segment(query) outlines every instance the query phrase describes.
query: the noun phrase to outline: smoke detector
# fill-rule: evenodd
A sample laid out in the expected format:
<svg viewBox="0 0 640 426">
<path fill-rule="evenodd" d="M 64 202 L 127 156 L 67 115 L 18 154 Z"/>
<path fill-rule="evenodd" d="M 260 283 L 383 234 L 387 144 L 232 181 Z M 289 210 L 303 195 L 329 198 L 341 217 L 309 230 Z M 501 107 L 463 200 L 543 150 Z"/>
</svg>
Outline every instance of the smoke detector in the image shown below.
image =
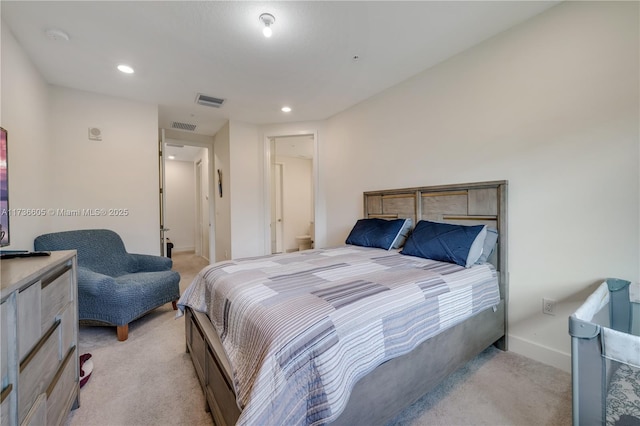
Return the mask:
<svg viewBox="0 0 640 426">
<path fill-rule="evenodd" d="M 98 128 L 94 127 L 90 127 L 89 129 L 88 127 L 88 136 L 89 140 L 102 141 L 102 137 L 101 130 Z"/>
</svg>

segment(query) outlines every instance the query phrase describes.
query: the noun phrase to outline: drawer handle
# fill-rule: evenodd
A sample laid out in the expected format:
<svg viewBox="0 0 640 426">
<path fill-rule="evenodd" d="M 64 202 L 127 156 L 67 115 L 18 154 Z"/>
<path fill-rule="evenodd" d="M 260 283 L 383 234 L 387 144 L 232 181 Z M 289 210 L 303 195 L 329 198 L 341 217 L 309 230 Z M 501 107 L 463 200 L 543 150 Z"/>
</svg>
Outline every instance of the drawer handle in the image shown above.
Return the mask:
<svg viewBox="0 0 640 426">
<path fill-rule="evenodd" d="M 47 389 L 46 394 L 48 399 L 53 391 L 62 374 L 65 369 L 67 364 L 75 352 L 76 346 L 74 345 L 68 352 L 63 361 L 62 364 L 56 373 L 50 384 Z"/>
<path fill-rule="evenodd" d="M 4 402 L 5 400 L 10 394 L 13 388 L 13 384 L 9 384 L 0 394 L 0 403 Z"/>
<path fill-rule="evenodd" d="M 39 341 L 35 347 L 34 347 L 20 364 L 20 369 L 19 367 L 20 374 L 32 360 L 36 355 L 40 348 L 44 345 L 47 340 L 56 330 L 61 323 L 61 319 L 57 319 L 55 322 L 48 330 L 45 334 Z"/>
<path fill-rule="evenodd" d="M 71 265 L 67 264 L 50 275 L 42 279 L 41 284 L 41 289 L 43 289 L 60 277 L 65 273 L 73 268 L 72 267 Z"/>
</svg>

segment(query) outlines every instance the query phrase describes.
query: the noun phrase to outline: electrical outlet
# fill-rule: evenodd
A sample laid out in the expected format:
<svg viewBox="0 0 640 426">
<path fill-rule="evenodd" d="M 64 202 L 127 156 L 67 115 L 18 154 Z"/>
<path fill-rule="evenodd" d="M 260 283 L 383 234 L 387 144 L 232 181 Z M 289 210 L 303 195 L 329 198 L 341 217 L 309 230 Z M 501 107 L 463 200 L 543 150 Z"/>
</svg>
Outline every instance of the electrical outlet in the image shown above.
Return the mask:
<svg viewBox="0 0 640 426">
<path fill-rule="evenodd" d="M 555 315 L 555 310 L 556 300 L 549 299 L 545 298 L 543 298 L 543 306 L 542 310 L 543 314 L 551 315 Z"/>
</svg>

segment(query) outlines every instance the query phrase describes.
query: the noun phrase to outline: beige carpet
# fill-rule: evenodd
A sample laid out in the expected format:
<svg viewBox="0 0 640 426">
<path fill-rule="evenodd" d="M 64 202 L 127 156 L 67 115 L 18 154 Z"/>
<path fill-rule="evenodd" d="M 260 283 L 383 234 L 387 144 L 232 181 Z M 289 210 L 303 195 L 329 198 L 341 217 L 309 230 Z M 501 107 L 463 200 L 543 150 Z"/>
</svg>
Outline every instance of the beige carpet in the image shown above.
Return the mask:
<svg viewBox="0 0 640 426">
<path fill-rule="evenodd" d="M 389 425 L 503 425 L 542 426 L 571 425 L 571 381 L 570 374 L 511 352 L 503 352 L 491 346 L 466 365 L 451 375 L 435 389 L 398 415 Z"/>
<path fill-rule="evenodd" d="M 91 378 L 82 389 L 80 398 L 81 406 L 70 414 L 66 425 L 212 425 L 211 417 L 204 411 L 205 401 L 190 360 L 185 350 L 183 318 L 175 319 L 175 312 L 168 303 L 131 324 L 127 342 L 117 342 L 115 328 L 99 327 L 81 327 L 79 339 L 80 353 L 91 353 L 94 367 Z M 513 353 L 490 348 L 452 375 L 438 387 L 408 408 L 390 423 L 396 425 L 513 425 L 518 426 L 571 425 L 571 386 L 569 374 Z M 181 273 L 181 290 L 189 285 L 195 275 L 207 262 L 188 253 L 173 253 L 174 268 Z"/>
<path fill-rule="evenodd" d="M 211 417 L 205 410 L 204 397 L 185 347 L 183 318 L 176 319 L 171 304 L 167 304 L 129 325 L 129 338 L 124 342 L 117 342 L 115 327 L 81 327 L 79 337 L 80 353 L 91 353 L 94 367 L 91 377 L 80 392 L 80 408 L 71 412 L 67 425 L 213 425 Z M 181 273 L 181 292 L 188 286 L 197 272 L 209 263 L 205 260 L 189 254 L 175 253 L 173 268 Z"/>
</svg>

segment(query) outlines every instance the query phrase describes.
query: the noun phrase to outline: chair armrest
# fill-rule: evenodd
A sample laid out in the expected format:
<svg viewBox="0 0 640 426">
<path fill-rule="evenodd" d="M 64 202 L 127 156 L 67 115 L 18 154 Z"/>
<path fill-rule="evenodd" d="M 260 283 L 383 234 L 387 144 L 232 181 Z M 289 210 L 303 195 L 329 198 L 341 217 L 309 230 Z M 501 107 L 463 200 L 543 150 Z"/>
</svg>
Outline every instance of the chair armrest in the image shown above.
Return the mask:
<svg viewBox="0 0 640 426">
<path fill-rule="evenodd" d="M 169 258 L 158 256 L 153 255 L 137 254 L 129 254 L 137 263 L 137 272 L 151 272 L 158 271 L 171 270 L 172 266 L 172 260 Z"/>
<path fill-rule="evenodd" d="M 78 288 L 84 292 L 92 295 L 97 296 L 105 291 L 105 288 L 113 288 L 115 281 L 112 277 L 98 273 L 84 267 L 77 267 L 77 274 Z"/>
</svg>

